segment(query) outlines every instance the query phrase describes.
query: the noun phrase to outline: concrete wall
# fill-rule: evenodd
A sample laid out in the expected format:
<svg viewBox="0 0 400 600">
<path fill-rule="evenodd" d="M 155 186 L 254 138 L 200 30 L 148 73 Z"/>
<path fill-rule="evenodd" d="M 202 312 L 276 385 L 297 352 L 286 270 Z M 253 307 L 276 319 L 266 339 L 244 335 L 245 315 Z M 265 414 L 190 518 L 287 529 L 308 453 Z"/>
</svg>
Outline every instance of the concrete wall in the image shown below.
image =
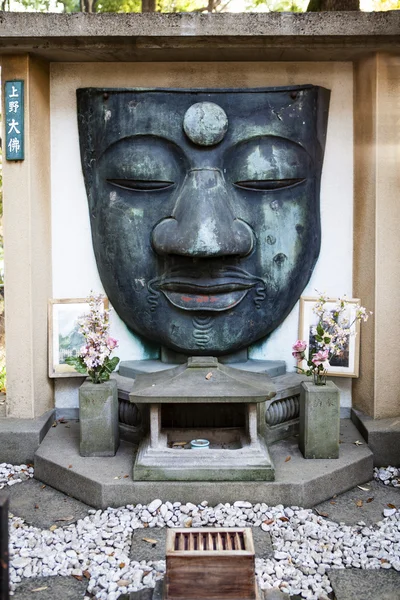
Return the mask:
<svg viewBox="0 0 400 600">
<path fill-rule="evenodd" d="M 374 313 L 372 323 L 366 329 L 361 354 L 361 377 L 354 384 L 355 406 L 375 418 L 397 417 L 400 411 L 400 372 L 397 367 L 400 332 L 400 320 L 397 315 L 400 302 L 399 274 L 400 270 L 400 198 L 400 58 L 381 53 L 355 64 L 355 109 L 357 113 L 355 124 L 355 230 L 354 283 L 355 293 L 361 294 Z"/>
<path fill-rule="evenodd" d="M 313 296 L 316 290 L 326 292 L 332 296 L 352 293 L 353 217 L 353 66 L 351 62 L 275 63 L 196 62 L 192 63 L 52 63 L 51 68 L 51 168 L 53 298 L 85 297 L 91 289 L 102 291 L 92 250 L 87 202 L 80 162 L 76 109 L 75 90 L 80 87 L 259 87 L 311 83 L 329 88 L 332 92 L 326 151 L 323 171 L 321 195 L 322 242 L 320 257 L 311 280 L 303 294 Z M 267 342 L 256 345 L 250 352 L 254 358 L 282 359 L 287 361 L 289 371 L 294 367 L 291 351 L 291 346 L 298 336 L 298 304 L 283 324 L 275 331 Z M 120 341 L 119 355 L 121 359 L 145 358 L 149 356 L 145 345 L 125 327 L 114 313 L 112 320 L 112 332 Z M 77 392 L 81 379 L 56 380 L 55 391 L 57 408 L 72 408 L 78 405 Z M 351 380 L 335 378 L 342 391 L 341 400 L 344 407 L 351 407 Z"/>
<path fill-rule="evenodd" d="M 25 83 L 25 161 L 3 161 L 5 276 L 6 289 L 5 300 L 6 330 L 7 407 L 7 417 L 32 418 L 39 416 L 53 407 L 53 382 L 47 378 L 47 300 L 51 295 L 50 202 L 50 122 L 49 64 L 35 58 L 24 56 L 2 59 L 2 80 L 23 79 Z M 3 123 L 3 141 L 5 136 Z"/>
</svg>

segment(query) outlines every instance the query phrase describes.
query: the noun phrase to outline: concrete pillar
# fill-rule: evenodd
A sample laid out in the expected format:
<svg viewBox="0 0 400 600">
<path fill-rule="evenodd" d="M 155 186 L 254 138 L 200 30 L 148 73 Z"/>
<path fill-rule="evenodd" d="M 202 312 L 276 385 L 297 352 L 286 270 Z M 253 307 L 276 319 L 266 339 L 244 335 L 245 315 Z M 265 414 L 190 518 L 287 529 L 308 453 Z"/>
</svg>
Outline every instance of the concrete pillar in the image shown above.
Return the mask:
<svg viewBox="0 0 400 600">
<path fill-rule="evenodd" d="M 51 274 L 50 166 L 50 104 L 49 65 L 27 55 L 2 57 L 2 82 L 14 79 L 23 79 L 25 83 L 25 160 L 20 162 L 9 162 L 3 159 L 4 234 L 5 256 L 5 287 L 7 395 L 7 417 L 34 418 L 53 408 L 53 386 L 47 375 L 47 302 L 52 295 Z M 3 119 L 3 141 L 5 136 Z"/>
<path fill-rule="evenodd" d="M 400 298 L 400 57 L 388 54 L 379 53 L 355 63 L 354 81 L 355 85 L 354 108 L 355 174 L 354 295 L 361 298 L 364 305 L 374 312 L 372 320 L 362 328 L 360 378 L 353 381 L 353 405 L 375 419 L 400 416 L 400 320 L 399 316 Z"/>
</svg>

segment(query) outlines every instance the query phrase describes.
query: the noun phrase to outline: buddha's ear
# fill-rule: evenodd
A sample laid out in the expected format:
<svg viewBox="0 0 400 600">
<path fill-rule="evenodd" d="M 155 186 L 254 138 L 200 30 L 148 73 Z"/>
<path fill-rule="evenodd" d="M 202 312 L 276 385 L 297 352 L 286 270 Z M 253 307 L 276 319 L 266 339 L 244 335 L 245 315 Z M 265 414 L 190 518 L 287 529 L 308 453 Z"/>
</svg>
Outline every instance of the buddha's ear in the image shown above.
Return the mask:
<svg viewBox="0 0 400 600">
<path fill-rule="evenodd" d="M 96 155 L 95 146 L 96 134 L 94 124 L 96 121 L 94 114 L 96 110 L 95 94 L 96 90 L 88 88 L 76 90 L 79 140 L 82 170 L 88 199 L 90 208 L 93 202 L 93 181 L 94 173 L 93 168 L 96 162 Z"/>
<path fill-rule="evenodd" d="M 326 141 L 330 99 L 331 92 L 327 89 L 322 87 L 317 87 L 317 121 L 316 125 L 317 129 L 317 137 L 320 147 L 321 153 L 320 160 L 322 164 L 322 161 L 324 156 Z"/>
</svg>

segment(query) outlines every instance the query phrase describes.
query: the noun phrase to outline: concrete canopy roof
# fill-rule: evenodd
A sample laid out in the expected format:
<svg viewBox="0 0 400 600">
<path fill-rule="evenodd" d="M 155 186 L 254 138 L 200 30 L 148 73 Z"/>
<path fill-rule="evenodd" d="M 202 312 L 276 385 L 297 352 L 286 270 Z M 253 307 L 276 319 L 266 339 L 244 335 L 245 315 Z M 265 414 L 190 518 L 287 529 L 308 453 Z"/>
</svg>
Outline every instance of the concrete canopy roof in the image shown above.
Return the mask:
<svg viewBox="0 0 400 600">
<path fill-rule="evenodd" d="M 354 60 L 378 51 L 400 54 L 400 11 L 371 13 L 355 12 L 299 13 L 236 13 L 202 14 L 197 13 L 153 14 L 86 14 L 82 13 L 70 14 L 16 13 L 0 12 L 0 54 L 15 55 L 27 53 L 51 61 L 81 62 L 144 61 L 246 61 L 253 60 L 289 61 Z"/>
</svg>

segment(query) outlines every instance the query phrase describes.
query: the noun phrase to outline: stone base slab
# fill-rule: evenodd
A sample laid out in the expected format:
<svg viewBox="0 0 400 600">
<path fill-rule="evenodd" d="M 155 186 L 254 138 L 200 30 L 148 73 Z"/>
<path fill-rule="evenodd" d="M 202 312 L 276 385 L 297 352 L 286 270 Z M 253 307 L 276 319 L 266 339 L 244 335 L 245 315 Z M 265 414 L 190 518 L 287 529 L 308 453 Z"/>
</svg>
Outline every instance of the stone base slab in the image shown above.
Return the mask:
<svg viewBox="0 0 400 600">
<path fill-rule="evenodd" d="M 297 436 L 299 432 L 299 419 L 297 418 L 290 421 L 288 421 L 271 426 L 267 422 L 266 427 L 266 439 L 268 446 L 278 441 L 283 440 L 290 437 Z"/>
<path fill-rule="evenodd" d="M 237 500 L 248 500 L 253 503 L 264 502 L 270 505 L 282 504 L 310 507 L 372 479 L 373 473 L 373 456 L 367 445 L 358 446 L 353 443 L 362 437 L 350 420 L 342 420 L 340 454 L 338 460 L 305 460 L 298 449 L 298 438 L 289 438 L 272 445 L 269 450 L 275 469 L 275 482 L 207 482 L 133 481 L 132 474 L 135 446 L 123 440 L 115 457 L 105 458 L 84 458 L 79 455 L 79 424 L 70 423 L 70 428 L 63 427 L 51 428 L 35 455 L 35 478 L 96 508 L 117 507 L 129 504 L 148 503 L 157 497 L 165 500 L 197 503 L 203 499 L 214 505 L 220 502 L 233 502 Z"/>
<path fill-rule="evenodd" d="M 400 417 L 380 419 L 374 419 L 355 409 L 351 410 L 351 419 L 366 440 L 374 456 L 374 466 L 380 467 L 389 465 L 399 467 L 400 465 Z"/>
<path fill-rule="evenodd" d="M 121 361 L 119 365 L 119 377 L 135 378 L 138 374 L 155 373 L 161 371 L 165 371 L 176 367 L 178 364 L 162 362 L 161 360 L 150 359 L 148 360 L 137 360 Z M 250 360 L 230 363 L 226 366 L 240 370 L 257 373 L 264 373 L 272 377 L 281 376 L 285 374 L 286 370 L 286 365 L 285 361 L 262 360 L 248 359 Z M 221 360 L 221 364 L 224 364 Z"/>
<path fill-rule="evenodd" d="M 265 443 L 259 436 L 257 442 L 251 445 L 242 440 L 239 448 L 212 449 L 203 450 L 177 449 L 162 447 L 152 448 L 148 436 L 140 446 L 133 469 L 133 477 L 135 481 L 272 481 L 274 477 L 274 468 Z M 211 438 L 211 444 L 214 437 L 222 437 L 221 430 L 215 430 L 214 435 L 206 432 L 188 431 L 187 439 Z"/>
<path fill-rule="evenodd" d="M 48 431 L 54 421 L 55 412 L 52 410 L 35 419 L 0 418 L 0 463 L 4 462 L 14 464 L 20 464 L 33 463 L 35 453 Z"/>
</svg>

